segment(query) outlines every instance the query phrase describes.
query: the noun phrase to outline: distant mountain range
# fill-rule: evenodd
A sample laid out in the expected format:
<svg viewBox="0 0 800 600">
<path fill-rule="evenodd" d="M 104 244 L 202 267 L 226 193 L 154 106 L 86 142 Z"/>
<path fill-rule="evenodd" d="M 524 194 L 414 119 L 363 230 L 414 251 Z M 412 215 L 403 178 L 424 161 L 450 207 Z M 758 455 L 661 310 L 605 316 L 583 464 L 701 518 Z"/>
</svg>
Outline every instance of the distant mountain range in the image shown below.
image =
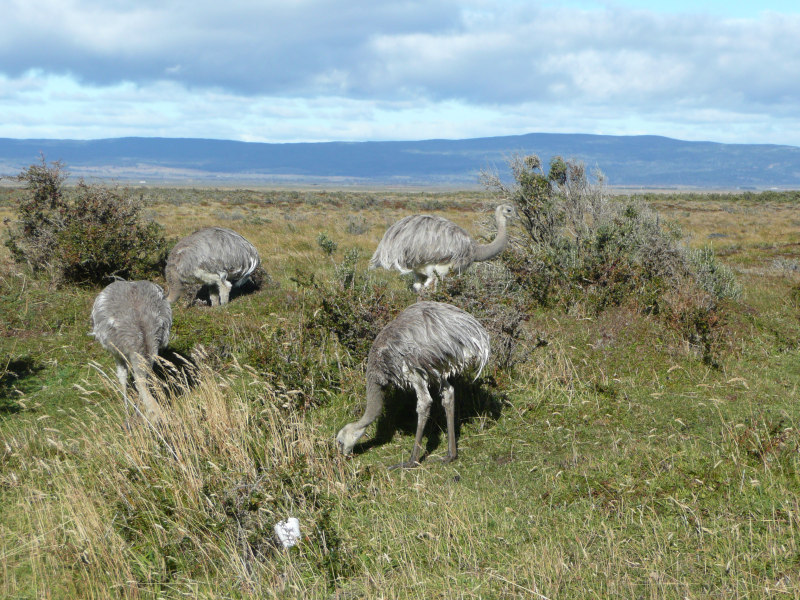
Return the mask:
<svg viewBox="0 0 800 600">
<path fill-rule="evenodd" d="M 399 142 L 251 143 L 226 140 L 134 137 L 95 140 L 13 139 L 0 138 L 0 175 L 14 175 L 43 156 L 49 161 L 62 160 L 71 176 L 114 179 L 122 182 L 187 183 L 200 185 L 269 184 L 386 185 L 476 187 L 481 169 L 507 174 L 507 159 L 514 155 L 537 154 L 545 164 L 555 155 L 583 161 L 589 169 L 599 168 L 613 187 L 732 189 L 800 188 L 800 147 L 777 145 L 730 144 L 685 141 L 657 136 L 619 136 L 533 133 L 524 135 L 454 140 L 432 140 Z"/>
</svg>

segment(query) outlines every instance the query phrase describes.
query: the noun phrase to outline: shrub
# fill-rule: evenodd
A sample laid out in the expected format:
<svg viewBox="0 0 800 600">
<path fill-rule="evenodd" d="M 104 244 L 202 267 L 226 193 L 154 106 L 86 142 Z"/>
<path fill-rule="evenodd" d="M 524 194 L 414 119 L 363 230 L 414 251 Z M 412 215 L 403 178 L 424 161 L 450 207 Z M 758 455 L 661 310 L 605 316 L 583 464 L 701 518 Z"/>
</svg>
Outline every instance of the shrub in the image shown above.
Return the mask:
<svg viewBox="0 0 800 600">
<path fill-rule="evenodd" d="M 720 263 L 710 246 L 698 249 L 689 250 L 686 255 L 699 287 L 718 299 L 736 299 L 740 298 L 742 290 L 741 286 L 736 280 L 732 269 L 726 265 Z"/>
<path fill-rule="evenodd" d="M 515 183 L 508 186 L 496 175 L 483 173 L 483 181 L 487 187 L 516 206 L 524 233 L 515 238 L 506 263 L 521 285 L 527 288 L 535 301 L 545 305 L 561 300 L 569 305 L 582 301 L 595 312 L 633 298 L 645 308 L 651 308 L 660 296 L 676 282 L 695 269 L 699 285 L 716 297 L 731 296 L 735 286 L 731 270 L 718 264 L 710 250 L 693 258 L 680 243 L 680 234 L 677 230 L 663 227 L 657 214 L 642 201 L 634 198 L 614 202 L 607 194 L 602 174 L 596 173 L 590 178 L 581 162 L 554 157 L 545 173 L 538 156 L 515 157 L 510 164 Z"/>
<path fill-rule="evenodd" d="M 317 238 L 317 242 L 319 246 L 326 256 L 331 256 L 335 252 L 338 246 L 325 232 L 321 232 Z"/>
<path fill-rule="evenodd" d="M 315 325 L 321 329 L 335 333 L 339 342 L 349 353 L 353 360 L 360 362 L 366 358 L 372 343 L 377 335 L 399 310 L 386 284 L 376 281 L 370 273 L 358 268 L 360 253 L 358 249 L 354 248 L 346 251 L 342 262 L 335 264 L 333 279 L 326 281 L 311 280 L 307 283 L 312 289 L 319 308 L 314 317 Z"/>
<path fill-rule="evenodd" d="M 79 182 L 74 189 L 65 190 L 66 175 L 58 162 L 48 165 L 43 158 L 41 164 L 28 167 L 17 178 L 26 185 L 26 192 L 18 208 L 18 226 L 10 228 L 6 244 L 17 262 L 26 263 L 34 271 L 52 270 L 55 276 L 65 281 L 81 283 L 101 283 L 114 276 L 130 279 L 146 278 L 161 272 L 166 260 L 168 245 L 160 225 L 142 217 L 143 203 L 124 190 Z"/>
<path fill-rule="evenodd" d="M 353 248 L 345 251 L 342 262 L 334 262 L 332 277 L 324 278 L 298 271 L 292 279 L 308 300 L 307 309 L 298 323 L 280 319 L 272 326 L 264 326 L 252 343 L 246 359 L 275 388 L 285 407 L 306 408 L 322 404 L 331 392 L 346 386 L 353 376 L 353 370 L 348 367 L 362 363 L 366 358 L 374 338 L 398 311 L 386 284 L 377 282 L 371 275 L 358 268 L 360 250 Z"/>
<path fill-rule="evenodd" d="M 496 175 L 483 173 L 485 186 L 516 205 L 524 233 L 512 239 L 511 251 L 504 254 L 505 265 L 533 301 L 546 306 L 561 302 L 568 308 L 580 304 L 584 310 L 597 313 L 609 307 L 629 303 L 641 310 L 659 315 L 698 351 L 705 363 L 716 366 L 725 342 L 724 320 L 719 299 L 737 299 L 741 292 L 731 269 L 719 262 L 710 248 L 693 251 L 681 244 L 679 229 L 662 226 L 659 216 L 643 201 L 635 198 L 612 200 L 606 192 L 602 175 L 598 173 L 591 179 L 581 163 L 554 157 L 545 173 L 538 156 L 515 157 L 510 164 L 515 183 L 506 186 Z"/>
<path fill-rule="evenodd" d="M 718 301 L 710 294 L 697 286 L 694 282 L 687 278 L 664 293 L 659 304 L 659 311 L 666 323 L 679 333 L 684 340 L 699 354 L 705 364 L 715 367 L 719 367 L 719 358 L 725 346 L 726 341 L 725 328 L 725 316 Z"/>
<path fill-rule="evenodd" d="M 329 391 L 338 387 L 340 374 L 328 355 L 324 335 L 313 323 L 303 320 L 297 323 L 281 320 L 272 327 L 264 327 L 252 343 L 246 357 L 246 362 L 256 368 L 263 378 L 270 383 L 280 401 L 282 407 L 303 409 L 323 404 Z"/>
<path fill-rule="evenodd" d="M 348 235 L 361 235 L 365 233 L 370 229 L 365 218 L 360 215 L 348 215 L 346 228 L 345 230 Z"/>
<path fill-rule="evenodd" d="M 16 262 L 28 264 L 32 270 L 37 271 L 45 268 L 51 259 L 57 244 L 56 235 L 64 226 L 65 208 L 63 197 L 63 184 L 67 176 L 61 163 L 57 161 L 48 166 L 43 157 L 40 165 L 32 165 L 18 175 L 18 180 L 25 183 L 27 192 L 20 201 L 17 209 L 18 223 L 16 229 L 11 229 L 6 244 Z"/>
</svg>

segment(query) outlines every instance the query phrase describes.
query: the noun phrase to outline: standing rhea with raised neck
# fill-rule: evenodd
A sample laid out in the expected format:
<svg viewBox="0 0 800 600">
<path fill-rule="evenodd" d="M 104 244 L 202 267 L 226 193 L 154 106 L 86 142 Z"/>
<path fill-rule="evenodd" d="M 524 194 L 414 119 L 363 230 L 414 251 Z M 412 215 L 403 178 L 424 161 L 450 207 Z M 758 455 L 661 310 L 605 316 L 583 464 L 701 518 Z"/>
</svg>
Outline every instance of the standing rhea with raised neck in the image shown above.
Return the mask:
<svg viewBox="0 0 800 600">
<path fill-rule="evenodd" d="M 451 269 L 460 272 L 466 269 L 475 261 L 487 261 L 497 256 L 506 248 L 508 241 L 507 220 L 517 214 L 511 204 L 501 204 L 494 209 L 498 233 L 490 244 L 480 244 L 474 241 L 466 231 L 454 223 L 442 217 L 427 215 L 414 215 L 406 217 L 390 226 L 384 235 L 369 263 L 370 268 L 394 269 L 403 274 L 414 273 L 413 289 L 418 293 L 432 284 L 435 288 L 437 278 L 443 278 Z"/>
<path fill-rule="evenodd" d="M 92 335 L 113 355 L 116 363 L 116 372 L 121 388 L 127 412 L 128 404 L 127 388 L 129 371 L 131 371 L 144 415 L 152 422 L 160 421 L 164 415 L 148 388 L 148 374 L 159 351 L 168 344 L 172 319 L 171 307 L 161 287 L 149 281 L 115 281 L 104 288 L 95 300 L 91 314 Z"/>
<path fill-rule="evenodd" d="M 366 374 L 367 402 L 364 414 L 358 421 L 346 425 L 337 433 L 336 440 L 343 453 L 350 454 L 357 441 L 363 436 L 367 427 L 377 419 L 383 408 L 385 389 L 389 386 L 416 391 L 418 423 L 410 460 L 397 466 L 409 468 L 417 465 L 421 454 L 421 440 L 433 400 L 429 390 L 430 385 L 437 387 L 446 413 L 448 434 L 448 455 L 445 462 L 453 461 L 457 456 L 455 433 L 455 393 L 450 377 L 473 370 L 476 379 L 488 361 L 490 353 L 490 339 L 484 328 L 473 316 L 450 304 L 424 301 L 412 304 L 378 334 L 369 353 Z"/>
<path fill-rule="evenodd" d="M 210 299 L 212 306 L 226 304 L 229 300 L 231 289 L 245 284 L 260 264 L 260 257 L 255 247 L 242 236 L 233 230 L 221 227 L 208 227 L 197 231 L 179 241 L 169 253 L 165 271 L 169 292 L 168 299 L 171 304 L 183 294 L 184 286 L 199 283 L 209 286 Z"/>
</svg>

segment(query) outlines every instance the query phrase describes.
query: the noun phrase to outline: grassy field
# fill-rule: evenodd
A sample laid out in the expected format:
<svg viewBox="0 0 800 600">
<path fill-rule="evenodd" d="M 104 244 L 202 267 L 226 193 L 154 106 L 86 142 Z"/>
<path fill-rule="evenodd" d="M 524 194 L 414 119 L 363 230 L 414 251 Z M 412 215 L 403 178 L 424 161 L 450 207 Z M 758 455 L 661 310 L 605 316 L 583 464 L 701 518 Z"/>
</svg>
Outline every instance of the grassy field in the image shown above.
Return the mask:
<svg viewBox="0 0 800 600">
<path fill-rule="evenodd" d="M 322 304 L 354 262 L 361 286 L 348 297 L 357 308 L 359 288 L 381 299 L 389 317 L 416 299 L 397 274 L 363 271 L 387 224 L 415 211 L 436 212 L 477 233 L 479 222 L 490 222 L 491 198 L 479 193 L 432 193 L 141 189 L 149 210 L 174 239 L 211 223 L 232 227 L 257 245 L 267 274 L 260 288 L 220 308 L 175 304 L 172 338 L 160 393 L 168 418 L 163 429 L 123 428 L 125 415 L 110 356 L 86 333 L 96 289 L 57 287 L 46 277 L 33 278 L 0 251 L 0 597 L 7 598 L 636 598 L 719 598 L 800 597 L 800 369 L 800 204 L 793 194 L 706 195 L 660 194 L 646 199 L 664 218 L 679 223 L 692 247 L 710 246 L 738 273 L 743 298 L 725 303 L 711 361 L 674 326 L 625 304 L 599 313 L 530 306 L 513 367 L 494 363 L 476 384 L 459 384 L 459 460 L 442 465 L 447 446 L 443 411 L 435 409 L 424 441 L 429 455 L 417 470 L 386 470 L 409 456 L 416 421 L 413 396 L 397 393 L 349 460 L 337 454 L 332 438 L 341 426 L 359 416 L 364 404 L 364 350 L 371 341 L 356 333 L 348 344 L 321 324 Z M 271 528 L 289 515 L 299 518 L 304 539 L 288 551 L 275 544 Z M 12 216 L 13 193 L 4 190 L 0 217 Z M 195 362 L 187 369 L 177 357 Z"/>
</svg>

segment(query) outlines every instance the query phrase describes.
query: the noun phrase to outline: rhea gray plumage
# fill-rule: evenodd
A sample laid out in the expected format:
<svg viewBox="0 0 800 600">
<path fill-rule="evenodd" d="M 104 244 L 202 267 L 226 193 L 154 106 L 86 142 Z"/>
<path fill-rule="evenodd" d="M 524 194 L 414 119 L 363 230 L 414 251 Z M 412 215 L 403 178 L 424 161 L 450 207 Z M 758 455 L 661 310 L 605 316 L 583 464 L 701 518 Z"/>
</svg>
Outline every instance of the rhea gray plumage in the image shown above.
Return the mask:
<svg viewBox="0 0 800 600">
<path fill-rule="evenodd" d="M 173 302 L 179 298 L 183 291 L 184 285 L 198 283 L 210 285 L 211 305 L 227 304 L 232 287 L 244 285 L 260 264 L 259 254 L 255 247 L 242 236 L 233 230 L 221 227 L 208 227 L 197 231 L 179 241 L 173 248 L 168 257 L 165 272 L 169 290 L 168 302 Z"/>
<path fill-rule="evenodd" d="M 391 386 L 416 391 L 418 422 L 410 461 L 399 466 L 416 466 L 421 450 L 421 440 L 432 402 L 429 386 L 438 387 L 447 418 L 448 438 L 448 461 L 456 459 L 454 389 L 449 380 L 452 376 L 474 370 L 476 379 L 488 361 L 490 353 L 490 339 L 484 328 L 472 315 L 450 304 L 423 301 L 415 303 L 406 309 L 377 335 L 369 353 L 366 373 L 367 393 L 367 405 L 361 420 L 346 425 L 338 432 L 336 439 L 342 451 L 349 454 L 368 426 L 377 419 L 383 408 L 384 388 Z"/>
<path fill-rule="evenodd" d="M 413 288 L 418 292 L 436 282 L 436 277 L 444 277 L 451 269 L 460 272 L 468 268 L 473 262 L 489 260 L 502 252 L 508 243 L 506 220 L 516 214 L 513 206 L 504 203 L 496 208 L 497 235 L 492 243 L 484 245 L 476 243 L 464 229 L 443 217 L 427 215 L 415 215 L 406 217 L 390 226 L 384 235 L 369 263 L 370 268 L 394 269 L 403 274 L 414 272 Z"/>
<path fill-rule="evenodd" d="M 129 368 L 133 374 L 135 384 L 146 415 L 155 422 L 161 418 L 161 410 L 147 388 L 147 372 L 151 367 L 160 349 L 166 347 L 169 340 L 172 317 L 171 307 L 161 287 L 149 281 L 115 281 L 102 290 L 95 300 L 91 314 L 92 335 L 115 357 L 116 371 L 127 406 L 127 387 Z"/>
</svg>

